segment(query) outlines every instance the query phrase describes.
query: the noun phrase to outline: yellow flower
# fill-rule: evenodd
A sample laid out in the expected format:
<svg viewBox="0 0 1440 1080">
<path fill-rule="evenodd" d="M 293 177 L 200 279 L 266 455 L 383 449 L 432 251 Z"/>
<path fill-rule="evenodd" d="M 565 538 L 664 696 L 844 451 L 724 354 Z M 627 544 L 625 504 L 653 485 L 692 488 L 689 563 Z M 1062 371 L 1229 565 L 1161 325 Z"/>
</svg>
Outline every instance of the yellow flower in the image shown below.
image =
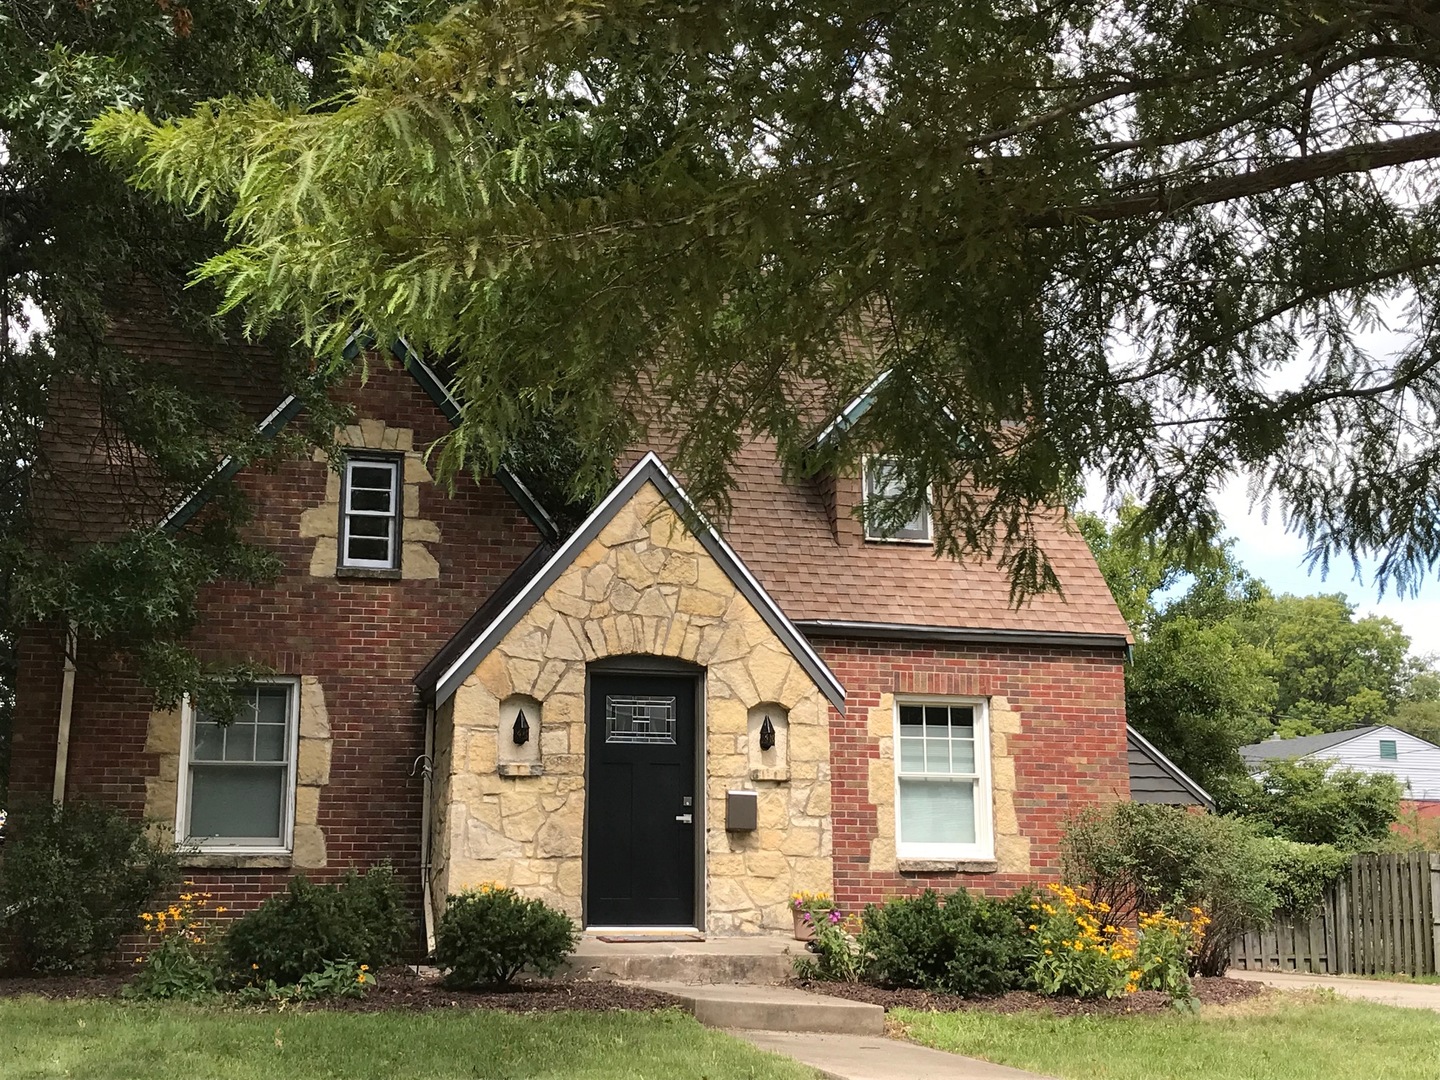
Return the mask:
<svg viewBox="0 0 1440 1080">
<path fill-rule="evenodd" d="M 359 969 L 362 972 L 369 972 L 369 966 L 362 964 Z"/>
<path fill-rule="evenodd" d="M 259 967 L 258 963 L 252 963 L 251 968 L 252 966 L 252 970 L 257 970 L 260 968 Z"/>
</svg>

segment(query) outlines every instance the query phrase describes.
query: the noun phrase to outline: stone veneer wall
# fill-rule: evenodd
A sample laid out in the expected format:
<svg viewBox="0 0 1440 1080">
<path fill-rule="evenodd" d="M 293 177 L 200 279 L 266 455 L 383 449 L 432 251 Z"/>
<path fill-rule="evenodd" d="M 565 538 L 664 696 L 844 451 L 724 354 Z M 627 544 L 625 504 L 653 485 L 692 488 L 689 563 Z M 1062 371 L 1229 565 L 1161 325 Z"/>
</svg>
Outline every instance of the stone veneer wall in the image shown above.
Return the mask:
<svg viewBox="0 0 1440 1080">
<path fill-rule="evenodd" d="M 302 676 L 299 681 L 299 722 L 292 852 L 289 856 L 232 855 L 220 852 L 186 854 L 185 865 L 219 867 L 292 867 L 296 869 L 318 869 L 327 865 L 326 837 L 319 823 L 320 792 L 330 781 L 332 737 L 323 688 L 316 677 Z M 151 711 L 145 751 L 158 756 L 157 773 L 146 777 L 145 819 L 173 831 L 178 825 L 178 785 L 184 730 L 182 709 Z"/>
<path fill-rule="evenodd" d="M 643 654 L 682 659 L 705 667 L 704 928 L 712 932 L 746 932 L 790 927 L 789 896 L 793 891 L 831 889 L 832 853 L 828 703 L 813 682 L 653 486 L 646 484 L 560 576 L 466 680 L 437 719 L 437 752 L 436 843 L 431 865 L 435 897 L 486 881 L 505 883 L 581 917 L 586 728 L 585 703 L 587 663 L 608 657 Z M 540 701 L 538 775 L 501 776 L 498 756 L 500 703 L 518 693 Z M 748 712 L 763 703 L 785 709 L 788 780 L 761 778 L 780 775 L 775 764 L 752 768 Z M 759 828 L 752 833 L 726 833 L 724 815 L 725 792 L 740 786 L 759 791 Z"/>
</svg>

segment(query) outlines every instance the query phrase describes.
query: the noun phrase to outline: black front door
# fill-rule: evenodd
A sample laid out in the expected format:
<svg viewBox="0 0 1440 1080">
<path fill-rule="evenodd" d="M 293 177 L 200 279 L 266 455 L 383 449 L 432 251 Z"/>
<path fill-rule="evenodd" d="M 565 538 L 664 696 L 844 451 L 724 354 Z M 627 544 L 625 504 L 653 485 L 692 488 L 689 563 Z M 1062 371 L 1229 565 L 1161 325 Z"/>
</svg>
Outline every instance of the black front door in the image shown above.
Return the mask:
<svg viewBox="0 0 1440 1080">
<path fill-rule="evenodd" d="M 682 676 L 595 674 L 590 678 L 589 734 L 587 923 L 598 926 L 695 926 L 695 731 L 696 679 Z"/>
</svg>

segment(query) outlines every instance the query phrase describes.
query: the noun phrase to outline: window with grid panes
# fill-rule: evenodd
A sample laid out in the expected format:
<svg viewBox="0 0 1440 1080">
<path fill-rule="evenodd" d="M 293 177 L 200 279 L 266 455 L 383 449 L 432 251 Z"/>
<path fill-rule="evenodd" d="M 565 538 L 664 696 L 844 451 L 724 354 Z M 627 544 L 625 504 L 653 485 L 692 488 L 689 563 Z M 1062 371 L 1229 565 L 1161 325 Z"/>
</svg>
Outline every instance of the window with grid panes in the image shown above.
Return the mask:
<svg viewBox="0 0 1440 1080">
<path fill-rule="evenodd" d="M 343 499 L 344 517 L 341 541 L 340 566 L 369 569 L 395 569 L 398 565 L 399 537 L 399 462 L 394 460 L 352 458 L 346 463 Z"/>
<path fill-rule="evenodd" d="M 186 788 L 178 832 L 187 841 L 203 848 L 281 850 L 289 847 L 291 814 L 294 802 L 294 770 L 297 686 L 290 682 L 267 682 L 253 685 L 241 691 L 241 705 L 229 722 L 188 709 Z"/>
<path fill-rule="evenodd" d="M 903 702 L 897 705 L 896 798 L 898 856 L 917 858 L 989 858 L 994 852 L 990 827 L 988 760 L 988 737 L 985 705 L 979 702 Z"/>
<path fill-rule="evenodd" d="M 890 530 L 884 529 L 872 516 L 877 507 L 904 496 L 903 477 L 892 459 L 876 456 L 865 459 L 863 495 L 866 504 L 865 525 L 865 539 L 928 542 L 931 537 L 931 523 L 928 503 L 922 503 L 911 519 Z"/>
</svg>

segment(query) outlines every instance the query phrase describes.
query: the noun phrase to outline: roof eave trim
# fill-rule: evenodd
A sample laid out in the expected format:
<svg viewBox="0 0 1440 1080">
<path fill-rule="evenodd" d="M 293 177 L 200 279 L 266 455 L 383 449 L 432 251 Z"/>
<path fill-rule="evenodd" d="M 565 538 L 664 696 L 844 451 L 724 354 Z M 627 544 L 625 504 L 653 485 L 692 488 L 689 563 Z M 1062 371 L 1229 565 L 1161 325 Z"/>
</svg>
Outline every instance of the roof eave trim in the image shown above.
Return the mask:
<svg viewBox="0 0 1440 1080">
<path fill-rule="evenodd" d="M 233 478 L 244 466 L 231 455 L 227 455 L 211 471 L 192 493 L 176 506 L 159 524 L 159 530 L 166 531 L 182 528 L 207 502 L 214 484 Z M 276 408 L 256 425 L 256 431 L 262 438 L 273 439 L 279 432 L 300 410 L 301 404 L 296 395 L 287 395 Z"/>
<path fill-rule="evenodd" d="M 1135 728 L 1127 723 L 1127 734 L 1136 740 L 1150 757 L 1170 774 L 1172 778 L 1196 797 L 1212 812 L 1217 811 L 1217 803 L 1212 796 L 1142 734 Z"/>
<path fill-rule="evenodd" d="M 799 663 L 838 712 L 844 713 L 845 690 L 833 673 L 715 529 L 698 513 L 678 482 L 653 452 L 649 452 L 629 471 L 537 573 L 439 679 L 435 691 L 436 705 L 448 700 L 480 662 L 591 542 L 647 481 L 653 484 L 676 511 L 699 522 L 693 534 Z"/>
<path fill-rule="evenodd" d="M 889 640 L 968 644 L 1008 644 L 1038 646 L 1046 645 L 1075 647 L 1128 648 L 1130 643 L 1127 635 L 1083 632 L 957 628 L 911 624 L 833 620 L 802 620 L 795 620 L 794 625 L 808 636 L 830 636 L 844 638 L 876 638 Z"/>
<path fill-rule="evenodd" d="M 853 427 L 875 403 L 876 392 L 891 375 L 891 369 L 886 369 L 872 380 L 809 444 L 809 449 L 816 449 L 821 447 L 832 438 L 845 433 Z"/>
</svg>

